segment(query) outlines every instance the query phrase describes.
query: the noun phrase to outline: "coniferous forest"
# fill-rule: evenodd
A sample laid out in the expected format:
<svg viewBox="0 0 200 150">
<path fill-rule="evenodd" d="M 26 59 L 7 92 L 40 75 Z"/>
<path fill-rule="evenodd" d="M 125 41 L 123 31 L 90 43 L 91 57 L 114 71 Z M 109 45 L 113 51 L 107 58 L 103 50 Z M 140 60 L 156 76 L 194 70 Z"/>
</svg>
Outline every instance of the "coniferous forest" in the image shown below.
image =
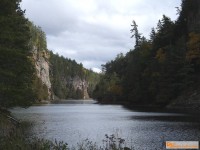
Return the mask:
<svg viewBox="0 0 200 150">
<path fill-rule="evenodd" d="M 60 55 L 48 49 L 47 36 L 41 27 L 25 17 L 25 11 L 20 8 L 21 0 L 0 0 L 0 149 L 21 149 L 40 150 L 46 149 L 81 150 L 98 150 L 166 149 L 170 146 L 185 148 L 199 148 L 200 128 L 200 121 L 199 117 L 200 109 L 200 0 L 182 0 L 181 6 L 173 9 L 177 9 L 177 18 L 174 22 L 164 14 L 155 27 L 150 30 L 148 39 L 140 32 L 137 23 L 134 18 L 130 26 L 130 32 L 134 46 L 126 54 L 120 53 L 115 58 L 102 65 L 102 72 L 98 73 L 86 68 L 75 60 Z M 84 52 L 90 52 L 90 49 L 82 40 L 82 35 L 94 50 L 96 47 L 92 40 L 100 40 L 101 45 L 105 41 L 105 47 L 99 47 L 107 50 L 110 39 L 115 45 L 122 41 L 112 38 L 118 34 L 109 35 L 115 31 L 102 25 L 90 24 L 95 15 L 77 19 L 80 15 L 79 10 L 83 5 L 83 0 L 76 3 L 70 4 L 70 8 L 74 6 L 76 19 L 71 21 L 71 13 L 68 23 L 75 28 L 81 25 L 84 35 L 77 30 L 70 33 L 77 34 L 81 40 L 73 40 L 78 37 L 71 37 L 66 34 L 68 38 L 73 38 L 71 45 L 78 41 L 84 43 L 84 48 L 79 42 L 78 48 L 89 49 Z M 113 10 L 109 10 L 111 6 L 102 9 L 107 1 L 100 3 L 94 0 L 90 7 L 97 7 L 93 11 L 101 10 L 100 20 L 106 16 L 112 21 L 110 14 Z M 91 50 L 92 54 L 79 53 L 89 57 L 98 54 Z M 59 3 L 68 5 L 69 1 L 61 3 L 55 0 L 51 5 Z M 99 58 L 95 57 L 91 62 L 101 62 Z M 84 33 L 91 29 L 92 33 L 88 35 Z M 105 33 L 106 29 L 110 29 L 111 33 Z M 122 7 L 120 1 L 117 6 Z M 56 9 L 50 9 L 55 13 Z M 69 8 L 65 6 L 60 9 Z M 90 22 L 86 24 L 85 19 Z M 87 11 L 83 12 L 88 15 Z"/>
<path fill-rule="evenodd" d="M 34 98 L 34 94 L 32 88 L 32 82 L 34 74 L 34 69 L 29 57 L 30 55 L 29 40 L 31 35 L 30 34 L 28 24 L 28 20 L 24 16 L 24 12 L 19 6 L 20 1 L 12 0 L 6 1 L 8 0 L 2 0 L 0 6 L 0 54 L 1 52 L 0 59 L 0 105 L 7 106 L 24 105 L 28 105 L 32 102 Z"/>
<path fill-rule="evenodd" d="M 198 0 L 182 0 L 181 8 L 177 8 L 177 13 L 178 17 L 176 21 L 173 21 L 168 17 L 164 15 L 158 22 L 156 28 L 152 28 L 149 39 L 145 38 L 138 30 L 138 26 L 134 19 L 131 25 L 131 32 L 135 45 L 127 54 L 118 54 L 115 59 L 108 62 L 102 66 L 102 74 L 98 75 L 90 70 L 84 68 L 82 64 L 78 64 L 75 60 L 68 59 L 53 53 L 52 51 L 47 50 L 46 36 L 40 27 L 36 26 L 25 17 L 25 11 L 21 10 L 20 5 L 21 0 L 10 0 L 12 1 L 1 0 L 0 21 L 1 26 L 0 39 L 0 49 L 1 53 L 0 58 L 0 105 L 7 107 L 19 105 L 24 106 L 29 105 L 37 100 L 49 99 L 53 95 L 60 99 L 75 98 L 83 98 L 85 91 L 74 87 L 74 81 L 82 81 L 87 90 L 88 95 L 104 103 L 120 103 L 138 105 L 152 105 L 165 106 L 171 103 L 187 92 L 198 91 L 199 87 L 200 39 L 200 5 Z M 44 84 L 37 75 L 32 52 L 30 51 L 36 46 L 38 53 L 36 59 L 45 55 L 44 60 L 48 62 L 50 67 L 49 72 L 51 88 Z M 100 82 L 97 84 L 100 76 Z"/>
<path fill-rule="evenodd" d="M 186 93 L 192 93 L 192 91 L 198 91 L 200 82 L 199 78 L 200 72 L 200 4 L 198 0 L 183 0 L 182 3 L 181 8 L 177 8 L 177 13 L 178 17 L 176 21 L 173 21 L 168 17 L 164 15 L 158 22 L 156 28 L 152 28 L 150 35 L 150 39 L 145 38 L 138 30 L 138 26 L 135 21 L 132 22 L 131 29 L 132 38 L 135 40 L 135 47 L 126 54 L 118 54 L 116 58 L 108 62 L 104 65 L 102 65 L 103 75 L 100 82 L 96 87 L 94 93 L 94 97 L 98 99 L 100 102 L 107 103 L 120 103 L 136 105 L 149 105 L 165 106 L 174 102 L 177 98 Z M 183 101 L 187 101 L 187 97 L 183 97 Z M 188 102 L 181 102 L 186 103 Z"/>
<path fill-rule="evenodd" d="M 83 89 L 76 88 L 71 84 L 64 83 L 65 80 L 70 81 L 74 79 L 74 76 L 80 80 L 77 82 L 83 81 L 87 83 L 85 87 L 88 95 L 88 98 L 92 96 L 92 92 L 99 79 L 99 75 L 91 70 L 85 69 L 82 64 L 78 64 L 75 60 L 68 59 L 58 55 L 47 49 L 46 33 L 42 31 L 41 27 L 34 25 L 34 23 L 25 18 L 25 11 L 20 9 L 20 4 L 21 0 L 2 0 L 0 3 L 0 73 L 0 106 L 4 107 L 21 106 L 29 106 L 36 101 L 45 100 L 51 100 L 55 97 L 58 99 L 65 99 L 69 98 L 76 99 L 80 99 L 84 98 L 84 93 Z M 49 75 L 50 81 L 46 81 L 51 83 L 45 84 L 45 79 L 42 80 L 41 74 L 46 71 L 49 71 L 44 75 Z M 47 65 L 48 70 L 45 69 L 45 62 Z"/>
</svg>

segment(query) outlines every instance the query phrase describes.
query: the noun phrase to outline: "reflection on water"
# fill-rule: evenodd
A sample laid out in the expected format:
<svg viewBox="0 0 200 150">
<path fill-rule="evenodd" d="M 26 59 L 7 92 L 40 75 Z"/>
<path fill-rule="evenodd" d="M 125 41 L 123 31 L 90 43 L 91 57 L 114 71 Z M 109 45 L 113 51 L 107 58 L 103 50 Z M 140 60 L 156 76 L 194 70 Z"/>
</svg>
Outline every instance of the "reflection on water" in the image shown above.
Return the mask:
<svg viewBox="0 0 200 150">
<path fill-rule="evenodd" d="M 142 112 L 136 112 L 128 110 L 119 105 L 110 105 L 88 104 L 49 104 L 47 105 L 37 106 L 33 106 L 27 109 L 19 108 L 12 109 L 13 114 L 19 119 L 32 121 L 34 125 L 32 131 L 29 135 L 34 135 L 40 137 L 52 140 L 56 139 L 65 141 L 71 145 L 77 145 L 75 144 L 87 138 L 101 144 L 106 134 L 118 134 L 118 136 L 125 139 L 128 146 L 132 145 L 137 149 L 163 149 L 165 141 L 179 141 L 177 140 L 198 141 L 200 138 L 200 126 L 198 117 L 193 117 L 181 114 L 158 113 Z"/>
<path fill-rule="evenodd" d="M 56 101 L 53 103 L 58 104 L 94 104 L 98 102 L 94 100 L 58 100 L 60 101 Z"/>
<path fill-rule="evenodd" d="M 173 114 L 175 115 L 169 114 L 165 115 L 161 114 L 163 115 L 157 114 L 159 115 L 150 114 L 152 115 L 135 115 L 131 117 L 131 118 L 135 120 L 150 121 L 160 121 L 175 122 L 183 122 L 200 123 L 200 118 L 197 116 L 182 115 L 178 114 L 180 115 L 177 115 Z"/>
</svg>

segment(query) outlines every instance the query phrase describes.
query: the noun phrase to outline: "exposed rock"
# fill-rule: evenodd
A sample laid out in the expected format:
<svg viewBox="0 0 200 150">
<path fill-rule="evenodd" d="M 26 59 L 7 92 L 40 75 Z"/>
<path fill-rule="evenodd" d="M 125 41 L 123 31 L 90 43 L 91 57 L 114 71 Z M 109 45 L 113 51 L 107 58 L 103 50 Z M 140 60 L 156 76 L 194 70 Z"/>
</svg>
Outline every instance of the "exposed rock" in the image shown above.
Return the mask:
<svg viewBox="0 0 200 150">
<path fill-rule="evenodd" d="M 83 80 L 78 76 L 73 77 L 75 78 L 71 78 L 71 81 L 70 79 L 72 86 L 73 84 L 74 89 L 77 90 L 78 89 L 82 91 L 83 95 L 83 99 L 89 99 L 89 95 L 87 89 L 88 89 L 88 85 L 87 81 L 83 79 Z"/>
<path fill-rule="evenodd" d="M 169 108 L 181 108 L 190 109 L 192 110 L 190 111 L 195 111 L 193 110 L 192 109 L 200 110 L 200 89 L 195 89 L 197 90 L 189 90 L 186 92 L 185 92 L 176 99 L 171 102 L 173 103 L 171 103 L 166 107 Z"/>
<path fill-rule="evenodd" d="M 35 46 L 33 46 L 32 53 L 33 53 L 33 57 L 36 70 L 36 74 L 39 79 L 41 79 L 42 83 L 47 86 L 48 92 L 48 100 L 53 99 L 51 87 L 51 84 L 49 74 L 49 64 L 48 60 L 50 56 L 48 51 L 46 50 L 41 50 L 43 51 L 37 50 L 39 49 Z"/>
<path fill-rule="evenodd" d="M 82 94 L 82 98 L 85 99 L 89 99 L 90 97 L 88 93 L 88 83 L 85 79 L 81 79 L 80 77 L 76 75 L 75 77 L 67 77 L 67 79 L 63 77 L 62 80 L 63 86 L 67 86 L 69 89 L 69 87 L 73 87 L 75 91 L 80 90 Z"/>
</svg>

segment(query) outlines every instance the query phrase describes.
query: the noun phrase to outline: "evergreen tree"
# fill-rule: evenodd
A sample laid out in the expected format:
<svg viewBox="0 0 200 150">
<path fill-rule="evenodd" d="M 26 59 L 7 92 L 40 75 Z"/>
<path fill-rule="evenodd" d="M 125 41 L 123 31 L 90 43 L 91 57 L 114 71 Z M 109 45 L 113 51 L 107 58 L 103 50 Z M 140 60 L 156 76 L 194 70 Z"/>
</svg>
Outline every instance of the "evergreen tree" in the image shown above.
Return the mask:
<svg viewBox="0 0 200 150">
<path fill-rule="evenodd" d="M 135 47 L 128 52 L 124 57 L 117 58 L 108 62 L 103 66 L 104 72 L 99 83 L 94 91 L 94 95 L 99 101 L 108 102 L 114 99 L 116 99 L 122 103 L 121 99 L 126 102 L 133 105 L 152 105 L 165 106 L 189 89 L 187 87 L 199 88 L 200 78 L 199 80 L 200 71 L 199 67 L 200 63 L 200 25 L 198 20 L 200 12 L 200 4 L 199 0 L 183 0 L 182 3 L 178 19 L 174 22 L 168 17 L 164 15 L 158 22 L 156 30 L 153 28 L 150 34 L 150 41 L 140 35 L 135 21 L 133 21 L 131 32 L 134 34 L 130 37 L 135 37 Z M 116 96 L 116 88 L 119 84 L 122 89 L 120 95 Z"/>
<path fill-rule="evenodd" d="M 141 37 L 141 35 L 138 30 L 138 26 L 134 20 L 131 22 L 134 23 L 130 26 L 133 28 L 129 31 L 132 31 L 130 32 L 134 34 L 130 37 L 132 38 L 135 37 L 135 47 L 137 48 L 139 46 L 139 42 Z"/>
<path fill-rule="evenodd" d="M 1 52 L 0 59 L 0 105 L 7 107 L 19 105 L 20 106 L 25 106 L 30 104 L 34 99 L 34 95 L 32 91 L 32 78 L 34 69 L 29 57 L 30 55 L 30 49 L 28 45 L 29 44 L 30 34 L 29 29 L 27 24 L 28 20 L 24 16 L 24 11 L 21 10 L 20 6 L 20 0 L 1 0 L 0 3 L 0 54 Z"/>
</svg>

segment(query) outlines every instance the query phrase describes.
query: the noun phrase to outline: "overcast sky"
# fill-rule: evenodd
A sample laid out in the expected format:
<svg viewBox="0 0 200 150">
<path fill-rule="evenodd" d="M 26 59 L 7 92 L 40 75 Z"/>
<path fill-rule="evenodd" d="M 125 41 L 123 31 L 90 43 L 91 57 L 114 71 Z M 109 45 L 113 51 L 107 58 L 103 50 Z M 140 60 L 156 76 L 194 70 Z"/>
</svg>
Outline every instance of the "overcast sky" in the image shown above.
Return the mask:
<svg viewBox="0 0 200 150">
<path fill-rule="evenodd" d="M 139 32 L 148 38 L 152 27 L 156 27 L 158 20 L 161 19 L 163 14 L 170 17 L 172 20 L 176 20 L 177 16 L 175 7 L 179 7 L 181 3 L 181 0 L 22 0 L 21 7 L 26 10 L 26 17 L 40 27 L 45 31 L 47 38 L 48 49 L 65 57 L 75 59 L 78 63 L 82 63 L 86 68 L 96 70 L 101 69 L 101 65 L 113 59 L 121 52 L 125 54 L 134 47 L 134 39 L 130 38 L 131 34 L 130 32 L 132 20 L 135 20 L 138 26 Z"/>
</svg>

